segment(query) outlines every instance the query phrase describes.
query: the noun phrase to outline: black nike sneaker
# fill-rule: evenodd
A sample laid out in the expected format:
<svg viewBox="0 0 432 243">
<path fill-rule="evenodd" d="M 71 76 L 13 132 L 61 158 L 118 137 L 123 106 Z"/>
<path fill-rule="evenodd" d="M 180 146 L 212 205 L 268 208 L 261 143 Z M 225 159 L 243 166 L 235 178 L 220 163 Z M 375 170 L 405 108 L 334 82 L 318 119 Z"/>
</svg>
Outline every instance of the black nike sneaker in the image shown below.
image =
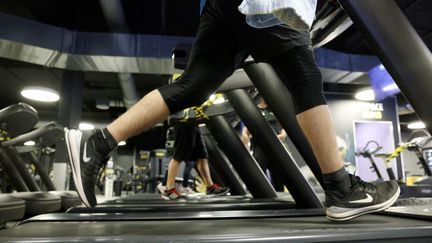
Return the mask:
<svg viewBox="0 0 432 243">
<path fill-rule="evenodd" d="M 329 220 L 338 221 L 342 221 L 349 220 L 364 214 L 376 212 L 384 210 L 392 205 L 398 198 L 400 193 L 400 189 L 396 181 L 388 181 L 377 184 L 376 185 L 362 181 L 359 177 L 353 175 L 349 175 L 351 184 L 350 188 L 350 192 L 346 193 L 343 195 L 336 191 L 326 190 L 326 215 Z"/>
<path fill-rule="evenodd" d="M 206 191 L 206 195 L 210 195 L 221 196 L 226 195 L 230 190 L 231 189 L 227 187 L 223 187 L 217 184 L 213 184 L 212 186 L 208 187 Z"/>
<path fill-rule="evenodd" d="M 79 195 L 83 203 L 88 207 L 94 207 L 97 203 L 95 195 L 95 187 L 100 169 L 105 165 L 108 159 L 105 155 L 98 153 L 95 148 L 95 144 L 93 140 L 94 132 L 82 131 L 73 129 L 69 130 L 66 129 L 65 134 L 65 139 L 76 188 Z"/>
</svg>

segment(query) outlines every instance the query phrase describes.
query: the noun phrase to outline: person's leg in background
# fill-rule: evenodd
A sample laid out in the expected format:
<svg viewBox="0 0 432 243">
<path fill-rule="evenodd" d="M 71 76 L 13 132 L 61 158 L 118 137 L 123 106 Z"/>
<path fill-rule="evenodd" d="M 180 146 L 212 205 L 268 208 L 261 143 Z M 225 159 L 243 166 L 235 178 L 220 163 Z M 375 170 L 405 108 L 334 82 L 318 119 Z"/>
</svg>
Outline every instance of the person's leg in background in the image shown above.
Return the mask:
<svg viewBox="0 0 432 243">
<path fill-rule="evenodd" d="M 190 187 L 189 183 L 189 179 L 191 175 L 191 173 L 195 166 L 195 161 L 191 160 L 187 161 L 185 161 L 185 166 L 183 172 L 183 180 L 182 185 L 184 192 L 189 194 L 194 192 L 192 188 Z"/>
<path fill-rule="evenodd" d="M 175 200 L 183 198 L 177 190 L 175 185 L 175 181 L 180 165 L 180 161 L 188 161 L 191 156 L 193 148 L 194 136 L 194 126 L 189 125 L 185 125 L 174 126 L 175 142 L 175 153 L 170 161 L 168 166 L 167 177 L 166 192 L 161 196 L 165 199 L 170 200 Z"/>
<path fill-rule="evenodd" d="M 174 159 L 174 156 L 169 162 L 167 173 L 167 179 L 165 193 L 162 194 L 162 198 L 166 199 L 167 200 L 179 200 L 183 199 L 183 198 L 177 190 L 175 186 L 175 181 L 180 165 L 181 160 Z"/>
<path fill-rule="evenodd" d="M 168 172 L 168 167 L 165 171 L 164 176 L 162 180 L 157 186 L 158 191 L 162 194 L 165 193 L 166 189 L 167 180 Z"/>
<path fill-rule="evenodd" d="M 283 182 L 281 178 L 277 172 L 268 161 L 267 157 L 264 152 L 259 146 L 255 145 L 253 148 L 253 155 L 255 159 L 260 166 L 264 174 L 268 177 L 267 175 L 267 171 L 269 172 L 270 178 L 267 179 L 272 183 L 272 184 L 274 188 L 277 192 L 283 192 L 284 190 L 284 186 Z"/>
<path fill-rule="evenodd" d="M 284 183 L 281 176 L 280 175 L 277 170 L 271 163 L 268 163 L 268 169 L 270 173 L 270 176 L 271 182 L 274 188 L 277 192 L 284 192 Z"/>
<path fill-rule="evenodd" d="M 205 158 L 200 158 L 196 160 L 196 166 L 203 180 L 206 185 L 206 187 L 212 186 L 214 184 L 211 177 L 207 159 Z"/>
<path fill-rule="evenodd" d="M 185 72 L 177 82 L 160 88 L 149 93 L 130 109 L 120 117 L 103 129 L 99 130 L 94 134 L 72 129 L 66 132 L 65 136 L 77 191 L 86 206 L 91 207 L 97 205 L 94 189 L 97 173 L 106 161 L 107 154 L 116 147 L 118 142 L 126 139 L 150 128 L 157 123 L 166 119 L 169 115 L 185 108 L 202 104 L 220 85 L 225 79 L 231 75 L 239 64 L 239 49 L 237 40 L 232 33 L 218 18 L 220 17 L 211 3 L 207 2 L 201 15 L 199 28 L 195 42 L 191 52 Z"/>
<path fill-rule="evenodd" d="M 194 144 L 192 153 L 191 158 L 196 160 L 196 166 L 198 170 L 206 185 L 206 195 L 216 195 L 220 196 L 225 195 L 229 192 L 230 188 L 221 186 L 213 182 L 211 176 L 210 169 L 208 163 L 208 154 L 198 126 L 196 126 L 194 136 Z"/>
</svg>

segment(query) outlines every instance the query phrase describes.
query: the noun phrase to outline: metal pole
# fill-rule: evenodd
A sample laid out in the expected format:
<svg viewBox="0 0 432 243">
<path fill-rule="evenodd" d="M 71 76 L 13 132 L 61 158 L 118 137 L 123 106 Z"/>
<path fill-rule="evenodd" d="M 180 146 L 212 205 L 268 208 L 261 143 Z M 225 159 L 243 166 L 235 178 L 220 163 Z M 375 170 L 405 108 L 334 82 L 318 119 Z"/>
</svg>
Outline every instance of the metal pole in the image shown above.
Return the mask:
<svg viewBox="0 0 432 243">
<path fill-rule="evenodd" d="M 300 171 L 298 167 L 275 133 L 244 89 L 238 89 L 227 92 L 226 94 L 232 106 L 245 124 L 248 129 L 259 145 L 264 151 L 270 163 L 272 163 L 279 173 L 285 185 L 296 202 L 298 207 L 303 208 L 322 208 L 323 206 L 317 196 Z"/>
<path fill-rule="evenodd" d="M 255 160 L 249 153 L 241 141 L 237 133 L 222 115 L 211 117 L 207 125 L 207 126 L 219 145 L 229 158 L 231 163 L 236 170 L 254 198 L 277 198 L 277 193 L 267 179 Z"/>
<path fill-rule="evenodd" d="M 56 191 L 55 185 L 54 185 L 49 176 L 46 170 L 43 169 L 41 165 L 35 153 L 36 152 L 31 152 L 25 155 L 29 160 L 35 167 L 36 172 L 38 173 L 43 183 L 46 187 L 48 191 Z M 43 157 L 48 158 L 46 157 L 50 155 L 40 156 Z"/>
<path fill-rule="evenodd" d="M 29 191 L 29 190 L 26 184 L 22 178 L 7 152 L 6 152 L 4 147 L 0 147 L 0 162 L 5 173 L 8 177 L 12 183 L 15 189 L 16 190 L 20 192 L 25 192 Z"/>
<path fill-rule="evenodd" d="M 212 158 L 211 163 L 214 168 L 220 172 L 219 174 L 224 178 L 222 179 L 226 182 L 226 186 L 230 186 L 230 191 L 232 195 L 246 195 L 247 193 L 238 179 L 231 168 L 228 161 L 226 157 L 223 156 L 217 146 L 212 139 L 209 134 L 203 133 L 203 139 L 210 157 Z"/>
<path fill-rule="evenodd" d="M 426 125 L 429 131 L 432 131 L 432 109 L 430 109 L 432 87 L 431 83 L 432 71 L 432 54 L 400 9 L 394 0 L 339 0 L 340 3 L 367 40 L 371 45 L 388 71 L 391 75 L 401 91 L 412 106 L 417 114 Z"/>
<path fill-rule="evenodd" d="M 13 162 L 30 191 L 40 191 L 40 189 L 36 182 L 31 175 L 28 170 L 25 164 L 25 162 L 22 158 L 18 153 L 14 147 L 6 147 L 6 150 Z"/>
<path fill-rule="evenodd" d="M 325 185 L 323 181 L 322 174 L 319 165 L 309 144 L 299 126 L 296 119 L 290 92 L 287 89 L 274 70 L 269 64 L 261 63 L 258 64 L 252 63 L 244 66 L 244 69 L 247 74 L 276 116 L 297 149 L 321 185 L 325 190 Z"/>
</svg>

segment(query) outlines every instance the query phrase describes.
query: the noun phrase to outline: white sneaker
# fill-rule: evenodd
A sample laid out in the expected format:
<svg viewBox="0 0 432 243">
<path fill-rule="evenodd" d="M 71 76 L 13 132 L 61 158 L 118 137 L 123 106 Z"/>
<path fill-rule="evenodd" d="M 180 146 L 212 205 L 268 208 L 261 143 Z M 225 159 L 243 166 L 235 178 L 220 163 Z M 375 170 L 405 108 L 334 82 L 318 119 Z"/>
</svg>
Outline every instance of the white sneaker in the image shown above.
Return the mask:
<svg viewBox="0 0 432 243">
<path fill-rule="evenodd" d="M 180 184 L 178 192 L 182 195 L 187 196 L 192 196 L 196 194 L 195 191 L 194 191 L 189 187 L 184 187 L 181 185 Z"/>
<path fill-rule="evenodd" d="M 186 193 L 186 194 L 191 195 L 195 195 L 196 193 L 192 188 L 188 187 L 184 188 L 184 189 Z"/>
<path fill-rule="evenodd" d="M 159 183 L 157 186 L 158 191 L 162 194 L 164 194 L 166 190 L 166 186 L 163 186 L 162 183 Z"/>
</svg>

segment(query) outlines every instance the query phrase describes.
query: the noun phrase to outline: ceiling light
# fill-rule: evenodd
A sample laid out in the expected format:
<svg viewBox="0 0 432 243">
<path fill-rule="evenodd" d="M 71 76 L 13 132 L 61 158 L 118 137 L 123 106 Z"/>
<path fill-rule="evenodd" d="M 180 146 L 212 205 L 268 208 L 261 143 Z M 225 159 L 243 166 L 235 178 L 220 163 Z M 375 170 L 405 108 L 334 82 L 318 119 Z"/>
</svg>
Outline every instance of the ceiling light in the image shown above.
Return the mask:
<svg viewBox="0 0 432 243">
<path fill-rule="evenodd" d="M 125 146 L 126 144 L 126 142 L 124 141 L 120 141 L 118 144 L 118 146 Z"/>
<path fill-rule="evenodd" d="M 79 129 L 82 130 L 91 130 L 95 129 L 95 126 L 93 124 L 84 122 L 81 122 L 79 125 Z"/>
<path fill-rule="evenodd" d="M 358 91 L 355 95 L 355 97 L 357 100 L 366 101 L 371 101 L 375 100 L 375 95 L 373 90 L 369 88 L 365 89 L 362 89 Z"/>
<path fill-rule="evenodd" d="M 31 146 L 35 145 L 35 142 L 33 141 L 28 141 L 23 144 L 26 146 Z"/>
<path fill-rule="evenodd" d="M 424 123 L 420 121 L 416 121 L 416 122 L 409 123 L 407 127 L 410 129 L 422 129 L 426 128 L 426 127 Z"/>
<path fill-rule="evenodd" d="M 37 101 L 46 102 L 54 102 L 58 101 L 60 97 L 59 96 L 58 92 L 52 89 L 41 87 L 26 87 L 21 91 L 21 95 L 26 98 Z"/>
</svg>

